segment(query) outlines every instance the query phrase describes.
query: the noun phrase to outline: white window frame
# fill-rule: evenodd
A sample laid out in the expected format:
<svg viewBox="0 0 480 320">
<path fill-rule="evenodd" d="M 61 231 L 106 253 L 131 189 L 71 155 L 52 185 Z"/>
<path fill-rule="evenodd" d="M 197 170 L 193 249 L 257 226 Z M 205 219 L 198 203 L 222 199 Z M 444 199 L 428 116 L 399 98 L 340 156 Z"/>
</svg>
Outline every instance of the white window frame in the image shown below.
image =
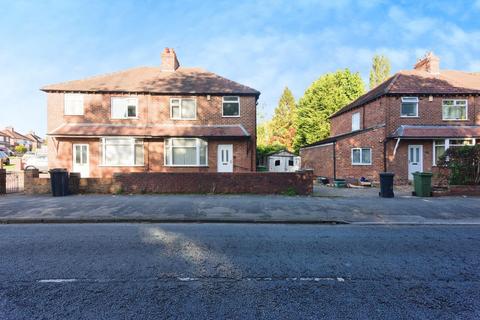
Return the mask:
<svg viewBox="0 0 480 320">
<path fill-rule="evenodd" d="M 222 117 L 229 117 L 236 118 L 240 117 L 241 111 L 240 97 L 238 96 L 223 96 L 222 99 Z M 233 98 L 233 97 L 237 98 L 238 102 L 238 115 L 225 115 L 224 112 L 224 103 L 227 102 L 223 99 L 226 97 Z M 229 102 L 233 102 L 231 101 L 226 101 Z"/>
<path fill-rule="evenodd" d="M 361 117 L 360 112 L 357 112 L 352 114 L 352 126 L 351 131 L 357 131 L 361 129 L 361 122 L 360 124 Z M 353 121 L 356 120 L 356 122 Z M 356 126 L 353 125 L 356 124 Z"/>
<path fill-rule="evenodd" d="M 473 143 L 468 145 L 472 146 L 476 145 L 476 138 L 465 138 L 461 137 L 459 138 L 453 138 L 441 139 L 437 139 L 433 140 L 433 146 L 432 155 L 433 153 L 432 165 L 434 166 L 438 165 L 436 163 L 436 147 L 437 145 L 436 140 L 444 140 L 444 144 L 443 145 L 445 148 L 445 152 L 451 147 L 449 146 L 455 147 L 459 147 L 462 145 L 451 145 L 450 140 L 469 140 Z"/>
<path fill-rule="evenodd" d="M 468 100 L 466 99 L 443 99 L 442 102 L 442 120 L 445 121 L 468 121 Z M 444 106 L 445 101 L 453 101 L 455 107 L 455 103 L 459 101 L 464 101 L 465 103 L 465 114 L 466 118 L 464 119 L 455 119 L 445 118 L 445 111 L 444 113 L 445 104 Z"/>
<path fill-rule="evenodd" d="M 111 97 L 111 102 L 110 106 L 111 112 L 111 119 L 138 119 L 138 98 L 132 97 L 122 97 L 114 96 L 116 97 Z M 113 109 L 114 104 L 114 100 L 126 100 L 126 104 L 125 106 L 126 110 L 124 112 L 125 116 L 121 117 L 115 117 L 113 112 L 114 108 Z M 135 116 L 133 117 L 129 117 L 128 114 L 128 108 L 129 104 L 128 101 L 130 100 L 135 101 Z"/>
<path fill-rule="evenodd" d="M 173 120 L 197 120 L 197 102 L 196 98 L 178 98 L 172 97 L 174 98 L 170 98 L 170 118 Z M 182 118 L 182 100 L 193 100 L 194 102 L 194 110 L 195 108 L 194 114 L 195 114 L 194 118 Z M 180 117 L 173 117 L 172 101 L 174 100 L 179 100 L 180 113 Z"/>
<path fill-rule="evenodd" d="M 79 116 L 84 115 L 84 95 L 79 93 L 65 93 L 64 96 L 64 115 L 69 116 Z M 67 105 L 69 101 L 76 100 L 73 98 L 75 98 L 81 101 L 81 112 L 76 112 L 77 110 L 73 112 L 66 112 L 72 110 L 67 110 Z"/>
<path fill-rule="evenodd" d="M 169 167 L 208 167 L 209 160 L 208 155 L 208 141 L 204 139 L 198 138 L 166 138 L 164 141 L 164 166 Z M 196 164 L 191 165 L 183 164 L 173 164 L 173 149 L 172 142 L 171 141 L 175 140 L 196 140 L 195 146 L 196 150 Z M 205 164 L 200 164 L 200 151 L 201 145 L 200 145 L 203 140 L 206 144 Z M 169 158 L 172 163 L 170 164 L 167 163 L 167 152 Z"/>
<path fill-rule="evenodd" d="M 403 97 L 401 98 L 400 113 L 400 117 L 403 118 L 417 118 L 419 113 L 419 101 L 418 97 Z M 416 114 L 413 116 L 408 115 L 404 115 L 402 112 L 402 106 L 404 102 L 408 102 L 412 103 L 412 102 L 416 103 Z M 409 100 L 411 101 L 408 101 Z"/>
<path fill-rule="evenodd" d="M 358 148 L 352 148 L 351 151 L 351 164 L 354 165 L 372 165 L 372 158 L 373 154 L 372 152 L 372 148 L 364 148 L 360 147 Z M 369 150 L 370 154 L 370 161 L 369 163 L 365 163 L 361 162 L 363 158 L 363 154 L 364 150 Z M 353 159 L 353 154 L 354 150 L 360 150 L 360 162 L 356 163 Z"/>
<path fill-rule="evenodd" d="M 100 148 L 101 160 L 100 167 L 141 167 L 145 166 L 145 156 L 144 143 L 143 139 L 133 137 L 115 136 L 105 137 L 100 138 Z M 130 140 L 132 149 L 129 155 L 128 154 L 130 164 L 106 164 L 106 154 L 105 150 L 107 145 L 104 142 L 109 139 L 115 139 Z M 135 164 L 135 149 L 136 145 L 142 145 L 142 153 L 143 159 L 142 164 Z"/>
</svg>

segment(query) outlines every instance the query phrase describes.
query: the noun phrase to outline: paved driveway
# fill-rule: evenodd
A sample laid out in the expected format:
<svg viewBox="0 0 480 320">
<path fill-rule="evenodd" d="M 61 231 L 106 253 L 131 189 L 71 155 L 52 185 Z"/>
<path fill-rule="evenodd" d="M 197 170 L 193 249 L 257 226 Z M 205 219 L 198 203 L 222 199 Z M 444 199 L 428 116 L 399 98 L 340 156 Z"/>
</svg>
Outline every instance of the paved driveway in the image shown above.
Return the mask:
<svg viewBox="0 0 480 320">
<path fill-rule="evenodd" d="M 365 223 L 472 224 L 480 224 L 480 198 L 449 197 L 433 198 L 399 197 L 391 199 L 364 197 L 298 197 L 246 195 L 136 195 L 132 196 L 94 195 L 81 195 L 64 197 L 9 195 L 0 198 L 0 222 L 8 223 L 19 222 L 86 222 L 103 221 L 107 222 L 130 221 L 171 222 L 175 221 L 204 222 L 287 222 L 296 223 L 329 222 Z"/>
</svg>

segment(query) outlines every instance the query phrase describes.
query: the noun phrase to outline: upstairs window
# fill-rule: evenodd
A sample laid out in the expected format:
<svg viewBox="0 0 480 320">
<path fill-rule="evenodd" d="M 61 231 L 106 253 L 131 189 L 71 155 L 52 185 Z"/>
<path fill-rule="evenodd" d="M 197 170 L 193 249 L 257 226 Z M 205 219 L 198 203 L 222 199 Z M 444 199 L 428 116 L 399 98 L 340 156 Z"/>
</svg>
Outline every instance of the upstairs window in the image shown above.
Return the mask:
<svg viewBox="0 0 480 320">
<path fill-rule="evenodd" d="M 224 96 L 222 100 L 223 117 L 239 117 L 240 115 L 240 101 L 238 96 Z"/>
<path fill-rule="evenodd" d="M 83 95 L 81 94 L 65 94 L 64 97 L 64 115 L 83 115 L 84 113 L 84 102 Z"/>
<path fill-rule="evenodd" d="M 120 119 L 137 118 L 138 99 L 136 98 L 111 97 L 111 115 L 112 119 Z"/>
<path fill-rule="evenodd" d="M 351 158 L 352 164 L 353 165 L 371 165 L 371 152 L 372 152 L 371 148 L 352 148 Z"/>
<path fill-rule="evenodd" d="M 352 114 L 352 131 L 360 130 L 360 114 L 359 112 Z"/>
<path fill-rule="evenodd" d="M 196 120 L 196 103 L 195 99 L 188 99 L 172 98 L 170 101 L 171 115 L 171 119 L 180 120 Z"/>
<path fill-rule="evenodd" d="M 416 97 L 402 97 L 401 110 L 401 117 L 418 117 L 418 98 Z"/>
<path fill-rule="evenodd" d="M 442 106 L 443 120 L 467 120 L 467 115 L 468 111 L 467 100 L 443 100 Z"/>
</svg>

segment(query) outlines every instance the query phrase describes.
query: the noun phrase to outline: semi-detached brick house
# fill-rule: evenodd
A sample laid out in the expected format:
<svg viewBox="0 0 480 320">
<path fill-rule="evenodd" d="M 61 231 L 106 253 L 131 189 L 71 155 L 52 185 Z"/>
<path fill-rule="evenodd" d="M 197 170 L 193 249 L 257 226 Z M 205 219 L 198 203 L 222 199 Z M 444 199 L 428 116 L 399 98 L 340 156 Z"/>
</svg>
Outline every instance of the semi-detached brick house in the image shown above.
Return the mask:
<svg viewBox="0 0 480 320">
<path fill-rule="evenodd" d="M 49 168 L 58 167 L 81 173 L 82 177 L 108 177 L 117 172 L 242 172 L 255 171 L 256 129 L 256 105 L 260 92 L 199 68 L 181 68 L 174 50 L 167 48 L 161 53 L 161 67 L 140 67 L 90 78 L 45 86 L 41 89 L 47 93 Z"/>
<path fill-rule="evenodd" d="M 342 108 L 331 117 L 331 134 L 329 138 L 301 148 L 302 164 L 303 168 L 313 168 L 316 176 L 357 181 L 363 177 L 377 182 L 380 171 L 395 172 L 395 183 L 403 184 L 412 179 L 412 173 L 418 171 L 431 171 L 438 158 L 447 148 L 480 143 L 480 73 L 474 73 L 451 70 L 440 70 L 440 59 L 431 53 L 427 55 L 416 63 L 413 70 L 400 71 L 350 104 Z"/>
</svg>

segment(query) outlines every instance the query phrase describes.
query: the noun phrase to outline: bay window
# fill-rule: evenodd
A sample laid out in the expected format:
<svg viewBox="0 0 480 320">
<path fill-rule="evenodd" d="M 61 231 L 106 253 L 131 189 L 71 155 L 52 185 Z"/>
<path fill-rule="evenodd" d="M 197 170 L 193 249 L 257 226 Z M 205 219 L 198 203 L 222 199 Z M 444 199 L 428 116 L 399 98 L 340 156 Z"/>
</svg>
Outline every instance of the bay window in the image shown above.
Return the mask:
<svg viewBox="0 0 480 320">
<path fill-rule="evenodd" d="M 138 98 L 111 97 L 111 119 L 120 119 L 137 118 Z"/>
<path fill-rule="evenodd" d="M 172 138 L 168 139 L 165 139 L 165 146 L 164 153 L 166 166 L 207 166 L 208 152 L 208 144 L 205 140 L 197 138 Z"/>
<path fill-rule="evenodd" d="M 352 165 L 371 165 L 371 155 L 372 151 L 371 148 L 352 148 L 351 155 L 351 159 Z"/>
<path fill-rule="evenodd" d="M 195 99 L 191 99 L 171 98 L 170 101 L 170 109 L 171 119 L 180 120 L 196 120 L 196 103 Z"/>
<path fill-rule="evenodd" d="M 467 106 L 467 100 L 456 100 L 451 99 L 447 100 L 443 100 L 442 105 L 442 112 L 443 120 L 467 120 L 468 107 Z"/>
<path fill-rule="evenodd" d="M 144 153 L 143 140 L 129 137 L 114 137 L 110 138 L 101 138 L 101 164 L 105 166 L 142 166 L 144 163 Z"/>
<path fill-rule="evenodd" d="M 433 165 L 435 166 L 440 158 L 448 148 L 455 147 L 468 146 L 472 146 L 476 143 L 475 142 L 476 139 L 470 138 L 459 138 L 455 139 L 440 139 L 434 140 L 433 151 Z"/>
</svg>

